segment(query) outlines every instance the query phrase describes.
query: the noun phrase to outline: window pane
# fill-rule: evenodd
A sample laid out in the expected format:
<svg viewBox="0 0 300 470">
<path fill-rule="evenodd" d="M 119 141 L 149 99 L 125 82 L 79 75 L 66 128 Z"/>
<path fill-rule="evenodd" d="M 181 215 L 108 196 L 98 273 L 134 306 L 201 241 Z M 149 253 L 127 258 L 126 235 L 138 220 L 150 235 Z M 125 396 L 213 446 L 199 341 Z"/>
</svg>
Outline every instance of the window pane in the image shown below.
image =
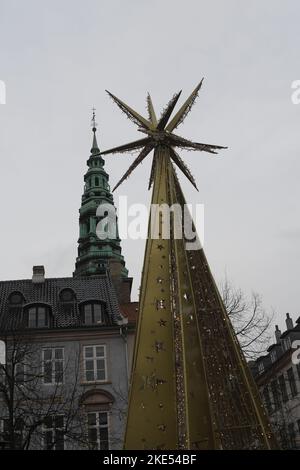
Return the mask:
<svg viewBox="0 0 300 470">
<path fill-rule="evenodd" d="M 45 419 L 44 424 L 45 428 L 49 428 L 51 429 L 53 425 L 53 421 L 52 416 L 47 416 Z"/>
<path fill-rule="evenodd" d="M 45 446 L 46 450 L 50 450 L 52 449 L 53 441 L 53 433 L 52 431 L 48 431 L 46 432 L 45 433 Z"/>
<path fill-rule="evenodd" d="M 97 304 L 95 304 L 94 307 L 94 323 L 97 324 L 102 323 L 102 314 L 101 305 Z"/>
<path fill-rule="evenodd" d="M 89 442 L 92 446 L 92 447 L 97 449 L 98 448 L 97 441 L 97 432 L 96 428 L 91 428 L 88 430 L 88 434 Z"/>
<path fill-rule="evenodd" d="M 98 370 L 102 370 L 105 369 L 105 360 L 103 359 L 97 359 L 97 368 Z"/>
<path fill-rule="evenodd" d="M 54 366 L 55 368 L 55 383 L 62 383 L 63 381 L 63 362 L 61 361 L 56 361 Z"/>
<path fill-rule="evenodd" d="M 28 326 L 31 327 L 36 327 L 36 309 L 34 308 L 30 308 L 28 312 Z"/>
<path fill-rule="evenodd" d="M 9 299 L 10 301 L 10 303 L 14 304 L 18 304 L 22 303 L 23 299 L 21 295 L 22 294 L 16 293 L 14 294 L 12 294 Z"/>
<path fill-rule="evenodd" d="M 17 364 L 16 365 L 16 382 L 20 383 L 24 383 L 24 378 L 25 380 L 24 373 L 25 371 L 24 364 L 19 363 Z"/>
<path fill-rule="evenodd" d="M 45 307 L 38 307 L 38 327 L 42 327 L 46 326 L 47 323 L 46 318 L 46 311 Z"/>
<path fill-rule="evenodd" d="M 62 415 L 58 415 L 54 416 L 54 425 L 56 429 L 63 429 L 64 425 L 64 416 Z"/>
<path fill-rule="evenodd" d="M 94 371 L 86 371 L 86 380 L 88 381 L 92 381 L 96 380 L 94 378 Z"/>
<path fill-rule="evenodd" d="M 107 440 L 100 440 L 100 449 L 103 450 L 107 450 L 109 449 L 108 442 Z"/>
<path fill-rule="evenodd" d="M 93 347 L 86 347 L 85 350 L 85 357 L 93 357 Z"/>
<path fill-rule="evenodd" d="M 94 361 L 92 360 L 86 360 L 85 365 L 86 363 L 86 370 L 94 370 Z"/>
<path fill-rule="evenodd" d="M 50 361 L 48 361 L 44 363 L 44 383 L 52 383 L 52 362 Z"/>
<path fill-rule="evenodd" d="M 45 349 L 44 351 L 43 349 L 44 360 L 51 360 L 52 358 L 52 350 L 50 349 Z"/>
<path fill-rule="evenodd" d="M 97 346 L 96 349 L 96 353 L 97 357 L 104 357 L 105 353 L 104 355 L 104 350 L 105 350 L 104 346 Z"/>
<path fill-rule="evenodd" d="M 56 437 L 55 446 L 55 450 L 64 450 L 64 435 L 63 431 L 57 430 L 56 431 Z"/>
<path fill-rule="evenodd" d="M 105 378 L 105 371 L 103 370 L 97 370 L 97 380 L 105 380 L 106 376 Z"/>
<path fill-rule="evenodd" d="M 63 359 L 63 349 L 61 348 L 57 348 L 59 349 L 55 349 L 55 359 Z"/>
<path fill-rule="evenodd" d="M 90 304 L 85 304 L 84 307 L 84 313 L 87 314 L 91 314 L 92 312 L 92 305 Z"/>
<path fill-rule="evenodd" d="M 90 312 L 85 312 L 84 317 L 84 323 L 89 325 L 93 323 L 92 314 L 91 310 Z"/>
<path fill-rule="evenodd" d="M 73 300 L 74 296 L 73 291 L 68 289 L 64 289 L 66 290 L 62 291 L 60 296 L 62 301 L 66 302 L 71 301 Z"/>
<path fill-rule="evenodd" d="M 96 413 L 89 413 L 88 416 L 88 424 L 89 426 L 94 425 L 96 425 Z"/>
<path fill-rule="evenodd" d="M 102 425 L 106 425 L 108 421 L 107 418 L 108 414 L 106 413 L 99 413 L 99 424 Z"/>
</svg>

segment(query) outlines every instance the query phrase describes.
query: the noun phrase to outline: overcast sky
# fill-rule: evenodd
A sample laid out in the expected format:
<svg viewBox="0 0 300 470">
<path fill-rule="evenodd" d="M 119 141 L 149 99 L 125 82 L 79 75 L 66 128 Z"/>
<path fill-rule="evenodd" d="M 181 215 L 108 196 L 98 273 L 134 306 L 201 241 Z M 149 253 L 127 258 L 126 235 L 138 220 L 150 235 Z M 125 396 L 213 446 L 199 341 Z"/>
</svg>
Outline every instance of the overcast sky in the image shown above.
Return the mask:
<svg viewBox="0 0 300 470">
<path fill-rule="evenodd" d="M 299 177 L 300 165 L 300 105 L 291 104 L 292 82 L 300 78 L 299 60 L 300 48 L 300 1 L 264 0 L 184 0 L 50 0 L 0 0 L 0 79 L 7 83 L 6 105 L 0 104 L 0 190 L 1 214 L 0 279 L 30 278 L 33 264 L 44 264 L 47 277 L 72 276 L 77 250 L 78 218 L 84 175 L 92 139 L 90 127 L 91 107 L 97 107 L 98 139 L 102 150 L 140 137 L 135 128 L 105 94 L 106 88 L 144 114 L 146 93 L 150 91 L 158 113 L 176 91 L 183 89 L 183 100 L 204 75 L 205 82 L 197 103 L 177 133 L 197 141 L 226 145 L 230 148 L 214 158 L 206 153 L 182 153 L 198 182 L 199 194 L 180 176 L 188 203 L 205 203 L 205 251 L 218 282 L 227 274 L 234 284 L 250 294 L 252 290 L 260 293 L 268 309 L 276 309 L 278 323 L 283 327 L 285 312 L 290 312 L 295 319 L 300 315 L 299 285 L 300 263 Z M 118 190 L 115 196 L 128 195 L 129 203 L 140 202 L 150 203 L 147 188 L 151 159 L 149 158 Z M 133 299 L 137 298 L 145 242 L 127 241 L 121 243 L 130 275 L 134 277 Z M 132 162 L 133 156 L 115 155 L 106 157 L 106 167 L 113 185 Z"/>
</svg>

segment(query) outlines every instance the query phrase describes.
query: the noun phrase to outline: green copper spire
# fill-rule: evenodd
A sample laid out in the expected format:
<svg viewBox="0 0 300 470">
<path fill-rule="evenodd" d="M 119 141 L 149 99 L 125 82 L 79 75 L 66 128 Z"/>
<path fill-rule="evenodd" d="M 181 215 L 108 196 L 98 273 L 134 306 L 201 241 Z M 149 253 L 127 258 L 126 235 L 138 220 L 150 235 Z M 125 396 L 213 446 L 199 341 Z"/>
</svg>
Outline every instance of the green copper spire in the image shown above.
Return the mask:
<svg viewBox="0 0 300 470">
<path fill-rule="evenodd" d="M 91 154 L 94 155 L 99 154 L 100 152 L 98 145 L 96 136 L 97 126 L 95 115 L 95 108 L 93 108 L 93 114 L 91 122 L 93 134 L 93 141 L 91 150 Z"/>
<path fill-rule="evenodd" d="M 81 206 L 79 210 L 79 227 L 80 231 L 78 243 L 78 254 L 75 267 L 74 277 L 93 276 L 101 274 L 105 271 L 110 260 L 117 261 L 121 264 L 121 276 L 127 278 L 128 272 L 125 266 L 125 262 L 121 252 L 120 240 L 117 227 L 117 235 L 115 239 L 107 239 L 103 240 L 99 239 L 96 232 L 96 227 L 101 218 L 96 215 L 97 208 L 104 203 L 114 205 L 113 197 L 109 185 L 109 177 L 104 168 L 104 161 L 100 154 L 96 136 L 97 126 L 95 119 L 95 110 L 93 109 L 92 125 L 93 139 L 90 158 L 87 161 L 88 169 L 84 177 L 85 183 Z"/>
</svg>

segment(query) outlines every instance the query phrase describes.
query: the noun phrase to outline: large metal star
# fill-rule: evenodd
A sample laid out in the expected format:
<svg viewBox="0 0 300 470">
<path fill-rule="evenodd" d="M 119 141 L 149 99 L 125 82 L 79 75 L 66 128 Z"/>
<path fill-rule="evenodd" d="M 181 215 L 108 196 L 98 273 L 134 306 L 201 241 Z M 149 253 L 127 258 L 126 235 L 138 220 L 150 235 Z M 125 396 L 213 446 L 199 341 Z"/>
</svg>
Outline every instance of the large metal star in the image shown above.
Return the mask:
<svg viewBox="0 0 300 470">
<path fill-rule="evenodd" d="M 176 147 L 191 150 L 196 150 L 208 152 L 212 154 L 216 154 L 218 150 L 228 148 L 221 146 L 194 142 L 185 139 L 172 132 L 182 123 L 192 107 L 197 97 L 203 82 L 203 78 L 198 85 L 169 123 L 170 117 L 182 92 L 175 94 L 163 111 L 159 120 L 157 119 L 150 95 L 149 93 L 147 97 L 148 120 L 143 117 L 111 93 L 107 91 L 108 94 L 119 107 L 128 117 L 133 122 L 138 126 L 138 130 L 146 135 L 145 138 L 101 152 L 101 156 L 112 153 L 121 153 L 141 150 L 139 154 L 127 171 L 114 188 L 113 191 L 120 185 L 145 158 L 151 151 L 159 146 L 167 146 L 170 152 L 170 157 L 173 161 L 189 180 L 198 191 L 196 184 L 191 172 L 175 150 Z M 151 186 L 154 178 L 156 161 L 155 152 L 154 153 L 149 183 L 149 190 Z"/>
</svg>

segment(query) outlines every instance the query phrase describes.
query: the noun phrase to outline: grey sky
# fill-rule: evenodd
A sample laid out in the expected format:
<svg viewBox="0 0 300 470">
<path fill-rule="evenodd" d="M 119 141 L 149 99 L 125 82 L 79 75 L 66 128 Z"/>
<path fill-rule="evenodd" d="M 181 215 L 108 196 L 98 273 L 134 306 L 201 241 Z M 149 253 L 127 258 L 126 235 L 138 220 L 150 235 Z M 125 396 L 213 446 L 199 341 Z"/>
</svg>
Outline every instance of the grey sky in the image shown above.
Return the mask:
<svg viewBox="0 0 300 470">
<path fill-rule="evenodd" d="M 1 218 L 0 279 L 29 278 L 33 264 L 44 264 L 49 277 L 71 275 L 75 262 L 78 232 L 78 211 L 91 141 L 90 121 L 92 105 L 96 105 L 100 147 L 104 149 L 138 138 L 136 129 L 109 99 L 104 90 L 108 89 L 139 111 L 144 111 L 146 92 L 150 91 L 157 110 L 161 109 L 174 93 L 182 88 L 185 97 L 204 75 L 205 82 L 197 103 L 183 125 L 178 130 L 179 134 L 195 140 L 230 146 L 217 157 L 197 153 L 183 154 L 197 180 L 200 194 L 180 176 L 188 203 L 205 203 L 205 250 L 216 278 L 223 279 L 225 271 L 234 284 L 247 292 L 254 290 L 262 294 L 265 305 L 278 311 L 278 322 L 283 326 L 282 315 L 288 311 L 295 317 L 299 316 L 300 230 L 299 211 L 300 129 L 300 107 L 291 103 L 291 82 L 300 78 L 299 61 L 300 42 L 299 33 L 300 5 L 298 1 L 264 0 L 247 2 L 239 0 L 176 0 L 42 1 L 0 0 L 0 77 L 7 85 L 7 105 L 0 105 L 0 184 Z M 150 157 L 115 194 L 128 196 L 130 202 L 150 202 L 146 189 L 150 168 Z M 122 244 L 130 274 L 134 277 L 134 295 L 136 299 L 145 242 L 128 241 Z M 113 184 L 128 167 L 132 156 L 107 156 L 106 167 Z"/>
</svg>

